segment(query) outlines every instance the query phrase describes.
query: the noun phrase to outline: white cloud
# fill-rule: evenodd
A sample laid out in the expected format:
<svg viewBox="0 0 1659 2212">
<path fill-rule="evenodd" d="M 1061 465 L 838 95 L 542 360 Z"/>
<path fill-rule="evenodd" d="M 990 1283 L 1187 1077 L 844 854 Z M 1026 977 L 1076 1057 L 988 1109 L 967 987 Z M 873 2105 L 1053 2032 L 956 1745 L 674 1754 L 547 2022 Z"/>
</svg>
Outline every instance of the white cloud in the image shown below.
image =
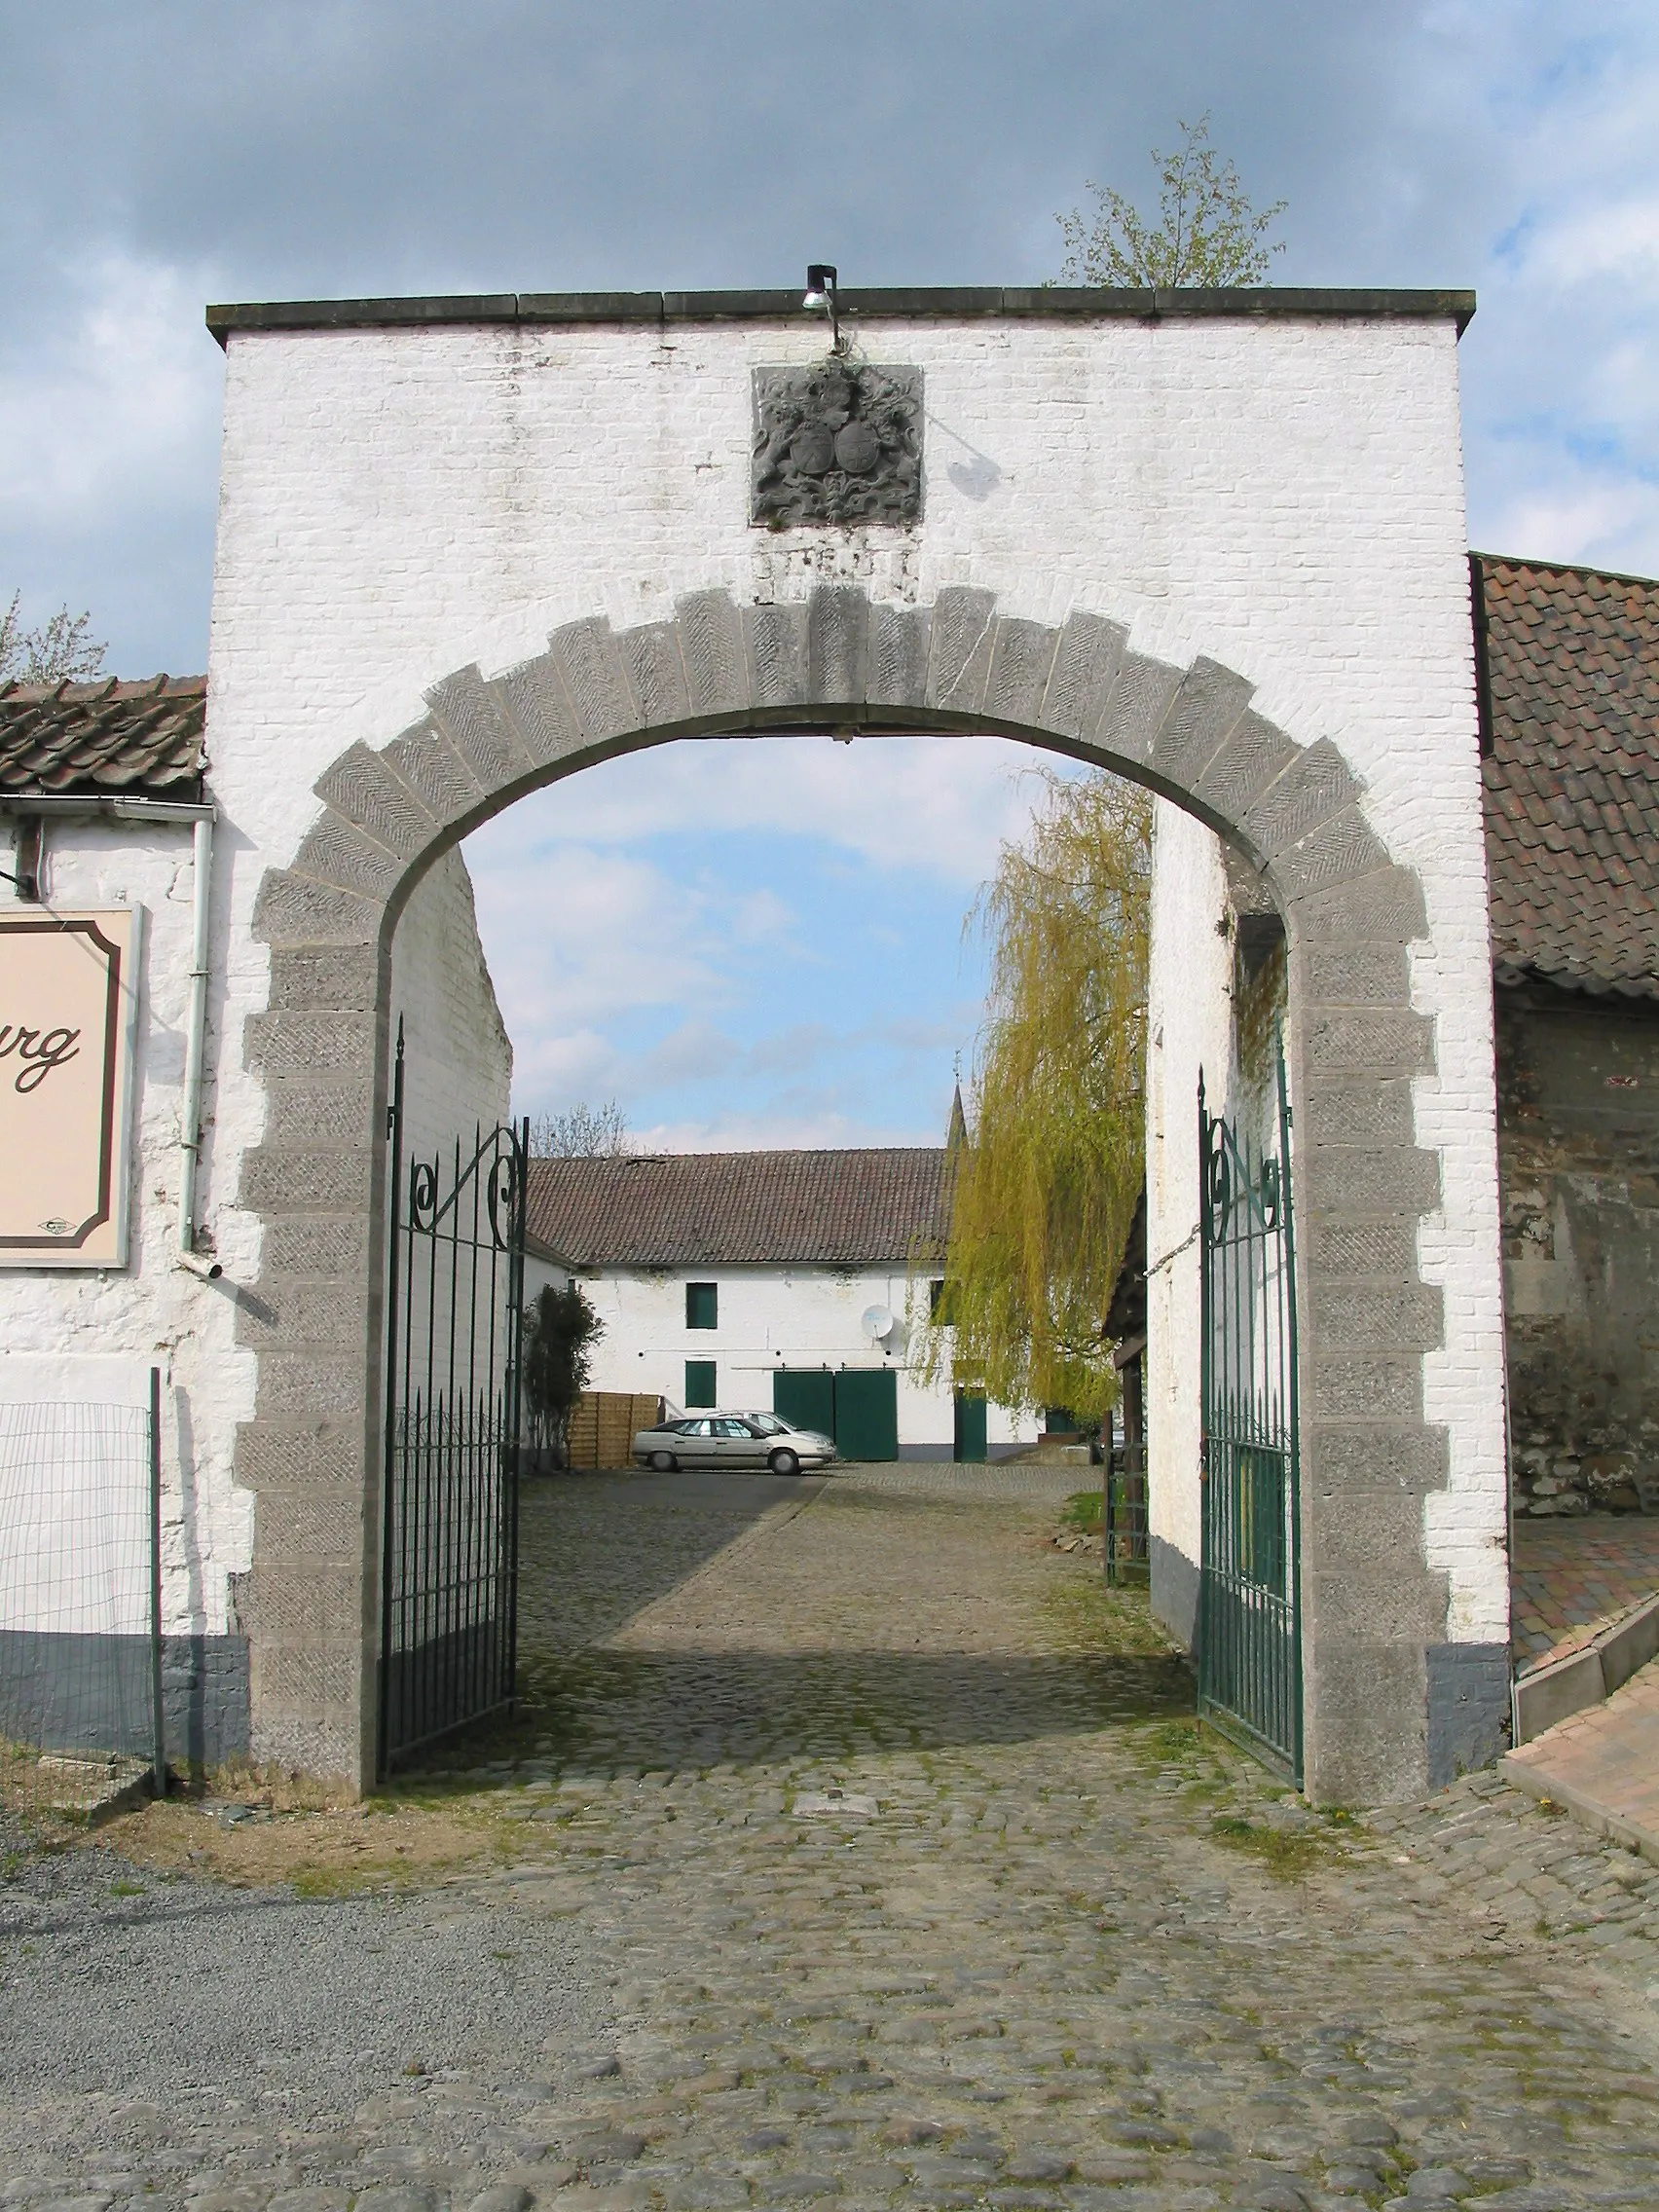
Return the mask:
<svg viewBox="0 0 1659 2212">
<path fill-rule="evenodd" d="M 708 830 L 810 831 L 878 866 L 918 869 L 965 887 L 978 883 L 993 869 L 1000 841 L 1019 835 L 1029 816 L 1039 756 L 1020 745 L 999 738 L 871 738 L 841 746 L 827 738 L 783 736 L 726 746 L 689 740 L 612 761 L 523 800 L 512 812 L 514 840 L 564 838 L 592 845 L 620 844 L 670 832 L 685 838 L 688 869 L 695 865 L 695 838 Z M 498 836 L 498 824 L 469 840 L 469 853 Z"/>
<path fill-rule="evenodd" d="M 49 334 L 32 317 L 0 352 L 0 498 L 59 528 L 74 520 L 92 521 L 111 507 L 160 496 L 167 509 L 210 488 L 221 394 L 220 355 L 202 326 L 202 303 L 211 282 L 207 273 L 110 252 L 66 269 Z"/>
</svg>

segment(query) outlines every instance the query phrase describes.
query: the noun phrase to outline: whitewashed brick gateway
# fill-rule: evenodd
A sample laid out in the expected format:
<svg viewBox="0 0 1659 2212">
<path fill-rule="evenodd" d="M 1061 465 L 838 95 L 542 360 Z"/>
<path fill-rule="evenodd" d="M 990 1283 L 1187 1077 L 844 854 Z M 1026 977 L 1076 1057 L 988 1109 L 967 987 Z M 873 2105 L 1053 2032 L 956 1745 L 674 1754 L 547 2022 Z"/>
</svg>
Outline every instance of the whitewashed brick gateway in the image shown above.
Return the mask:
<svg viewBox="0 0 1659 2212">
<path fill-rule="evenodd" d="M 237 1318 L 258 1368 L 251 1410 L 237 1364 L 235 1483 L 254 1499 L 249 1623 L 256 1753 L 360 1779 L 372 1746 L 385 1100 L 393 931 L 430 862 L 513 797 L 610 755 L 672 738 L 881 728 L 1000 732 L 1138 775 L 1259 866 L 1288 932 L 1300 1237 L 1307 1775 L 1316 1797 L 1356 1802 L 1420 1791 L 1460 1749 L 1490 1747 L 1502 1701 L 1506 1613 L 1500 1322 L 1491 1011 L 1456 357 L 1465 295 L 982 292 L 854 294 L 844 301 L 866 356 L 922 370 L 926 415 L 921 519 L 902 525 L 758 530 L 750 523 L 751 371 L 819 356 L 824 338 L 791 294 L 481 299 L 214 310 L 229 372 L 207 734 L 230 857 L 224 988 L 251 1015 L 221 1057 L 208 1211 L 226 1270 L 256 1299 Z"/>
</svg>

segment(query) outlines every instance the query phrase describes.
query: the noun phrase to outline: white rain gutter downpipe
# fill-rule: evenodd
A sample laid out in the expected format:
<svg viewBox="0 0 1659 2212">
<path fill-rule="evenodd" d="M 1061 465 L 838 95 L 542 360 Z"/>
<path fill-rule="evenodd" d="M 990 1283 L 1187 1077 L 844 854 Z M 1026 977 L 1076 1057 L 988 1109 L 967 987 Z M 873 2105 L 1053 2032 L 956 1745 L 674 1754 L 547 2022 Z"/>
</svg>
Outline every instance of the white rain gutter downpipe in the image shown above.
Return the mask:
<svg viewBox="0 0 1659 2212">
<path fill-rule="evenodd" d="M 190 997 L 182 1104 L 178 1241 L 181 1261 L 186 1267 L 214 1280 L 222 1273 L 222 1266 L 197 1252 L 196 1201 L 203 1144 L 203 1099 L 204 1080 L 204 1049 L 209 970 L 211 880 L 213 816 L 208 810 L 195 816 L 193 828 L 193 941 Z"/>
</svg>

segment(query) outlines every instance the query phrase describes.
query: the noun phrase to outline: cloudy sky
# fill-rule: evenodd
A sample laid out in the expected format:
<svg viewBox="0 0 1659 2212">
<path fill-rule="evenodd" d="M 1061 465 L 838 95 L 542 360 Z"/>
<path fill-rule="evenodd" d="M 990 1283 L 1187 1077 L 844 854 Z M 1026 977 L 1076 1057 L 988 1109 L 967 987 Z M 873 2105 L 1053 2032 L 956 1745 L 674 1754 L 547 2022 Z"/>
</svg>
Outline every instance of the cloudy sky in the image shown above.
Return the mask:
<svg viewBox="0 0 1659 2212">
<path fill-rule="evenodd" d="M 1078 204 L 1091 176 L 1151 201 L 1150 149 L 1203 110 L 1257 199 L 1289 201 L 1275 281 L 1321 284 L 1474 285 L 1482 304 L 1462 348 L 1473 542 L 1487 548 L 1659 572 L 1659 13 L 1648 0 L 0 0 L 0 589 L 37 619 L 64 602 L 90 609 L 121 674 L 205 664 L 221 357 L 201 327 L 205 300 L 424 291 L 793 284 L 809 257 L 836 260 L 847 283 L 1028 282 L 1058 271 L 1056 210 Z M 525 1108 L 614 1093 L 666 1143 L 830 1142 L 935 1135 L 977 1014 L 981 961 L 960 936 L 965 907 L 1032 796 L 1010 748 L 915 743 L 839 749 L 797 742 L 614 763 L 561 801 L 559 836 L 528 801 L 469 844 L 482 914 L 518 1051 Z M 506 920 L 554 885 L 557 920 L 535 956 L 512 950 Z"/>
</svg>

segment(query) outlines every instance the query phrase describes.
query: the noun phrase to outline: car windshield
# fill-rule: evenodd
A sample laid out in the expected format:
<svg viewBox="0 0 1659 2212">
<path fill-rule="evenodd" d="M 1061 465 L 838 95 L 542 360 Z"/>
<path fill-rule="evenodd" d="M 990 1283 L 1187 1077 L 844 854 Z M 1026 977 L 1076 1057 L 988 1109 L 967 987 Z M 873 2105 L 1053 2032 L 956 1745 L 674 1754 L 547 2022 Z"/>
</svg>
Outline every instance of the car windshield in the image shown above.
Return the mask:
<svg viewBox="0 0 1659 2212">
<path fill-rule="evenodd" d="M 789 1425 L 774 1415 L 763 1413 L 754 1413 L 745 1417 L 755 1433 L 761 1436 L 787 1433 Z"/>
</svg>

